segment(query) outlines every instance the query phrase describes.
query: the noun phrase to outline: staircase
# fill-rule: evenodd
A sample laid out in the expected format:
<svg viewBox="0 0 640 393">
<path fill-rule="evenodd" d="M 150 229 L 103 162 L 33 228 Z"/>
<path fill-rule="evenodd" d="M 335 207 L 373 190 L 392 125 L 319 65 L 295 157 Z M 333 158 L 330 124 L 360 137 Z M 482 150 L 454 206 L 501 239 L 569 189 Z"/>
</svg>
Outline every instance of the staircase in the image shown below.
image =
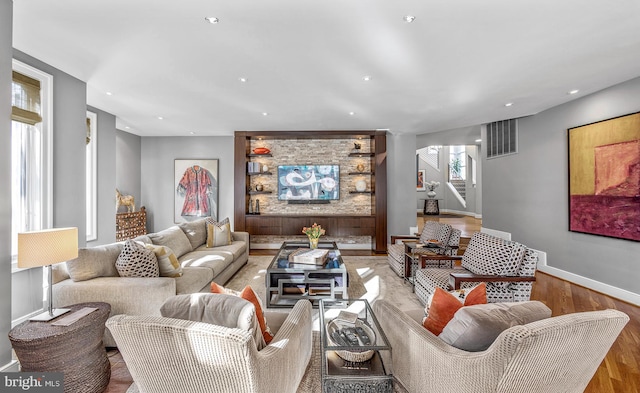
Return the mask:
<svg viewBox="0 0 640 393">
<path fill-rule="evenodd" d="M 451 184 L 455 189 L 461 197 L 462 199 L 466 201 L 466 181 L 462 179 L 451 179 L 450 182 Z"/>
</svg>

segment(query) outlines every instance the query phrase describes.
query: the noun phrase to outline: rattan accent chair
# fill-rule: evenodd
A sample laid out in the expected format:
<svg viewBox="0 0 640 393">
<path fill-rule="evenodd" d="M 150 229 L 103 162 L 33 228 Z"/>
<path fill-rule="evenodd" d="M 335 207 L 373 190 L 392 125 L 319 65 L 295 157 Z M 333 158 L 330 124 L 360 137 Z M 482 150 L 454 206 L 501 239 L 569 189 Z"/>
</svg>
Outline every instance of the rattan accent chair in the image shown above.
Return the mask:
<svg viewBox="0 0 640 393">
<path fill-rule="evenodd" d="M 276 335 L 268 346 L 258 351 L 252 334 L 244 330 L 185 320 L 152 316 L 135 316 L 119 315 L 111 317 L 107 323 L 134 381 L 128 392 L 163 393 L 183 393 L 206 392 L 231 393 L 295 393 L 303 377 L 311 356 L 312 346 L 312 330 L 311 303 L 306 300 L 299 300 L 289 313 L 264 311 L 267 322 Z"/>
<path fill-rule="evenodd" d="M 422 326 L 416 317 L 420 318 L 421 313 L 405 313 L 388 301 L 378 299 L 374 304 L 374 311 L 393 349 L 392 363 L 394 376 L 409 393 L 434 392 L 478 393 L 546 393 L 550 392 L 581 393 L 586 387 L 613 343 L 629 319 L 627 315 L 616 310 L 591 311 L 558 316 L 512 327 L 502 332 L 488 349 L 480 352 L 469 352 L 450 346 Z"/>
<path fill-rule="evenodd" d="M 405 246 L 404 242 L 408 241 L 424 243 L 434 239 L 446 246 L 439 248 L 430 248 L 416 249 L 414 254 L 421 254 L 456 255 L 461 237 L 461 231 L 453 228 L 451 225 L 429 220 L 425 222 L 420 236 L 400 235 L 395 235 L 391 237 L 391 244 L 388 248 L 388 262 L 391 269 L 401 278 L 405 278 Z M 440 266 L 440 263 L 427 263 L 428 264 L 422 267 Z M 450 261 L 448 266 L 452 267 L 452 261 Z"/>
<path fill-rule="evenodd" d="M 487 282 L 487 302 L 513 302 L 530 300 L 532 284 L 535 280 L 535 274 L 538 258 L 537 252 L 517 242 L 507 240 L 484 233 L 476 232 L 472 236 L 466 249 L 462 256 L 454 256 L 450 258 L 461 261 L 461 268 L 428 268 L 415 271 L 415 293 L 423 304 L 427 303 L 430 296 L 435 292 L 435 288 L 450 289 L 470 288 L 482 282 Z M 424 254 L 421 258 L 428 261 L 430 256 Z"/>
</svg>

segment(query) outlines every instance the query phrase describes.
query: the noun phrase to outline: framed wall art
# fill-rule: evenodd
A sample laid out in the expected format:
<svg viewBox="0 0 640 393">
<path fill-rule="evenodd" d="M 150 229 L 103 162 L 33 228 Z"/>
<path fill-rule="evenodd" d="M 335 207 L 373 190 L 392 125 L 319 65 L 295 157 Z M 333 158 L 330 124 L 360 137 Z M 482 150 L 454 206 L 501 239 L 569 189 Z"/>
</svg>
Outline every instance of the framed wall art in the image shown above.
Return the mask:
<svg viewBox="0 0 640 393">
<path fill-rule="evenodd" d="M 188 221 L 203 217 L 211 217 L 218 221 L 218 159 L 175 159 L 174 164 L 174 221 L 177 223 Z"/>
<path fill-rule="evenodd" d="M 418 170 L 417 173 L 417 185 L 416 190 L 419 191 L 426 191 L 425 179 L 426 177 L 426 170 Z"/>
<path fill-rule="evenodd" d="M 640 241 L 640 112 L 573 128 L 568 129 L 569 169 L 569 231 L 578 232 L 630 240 Z"/>
</svg>

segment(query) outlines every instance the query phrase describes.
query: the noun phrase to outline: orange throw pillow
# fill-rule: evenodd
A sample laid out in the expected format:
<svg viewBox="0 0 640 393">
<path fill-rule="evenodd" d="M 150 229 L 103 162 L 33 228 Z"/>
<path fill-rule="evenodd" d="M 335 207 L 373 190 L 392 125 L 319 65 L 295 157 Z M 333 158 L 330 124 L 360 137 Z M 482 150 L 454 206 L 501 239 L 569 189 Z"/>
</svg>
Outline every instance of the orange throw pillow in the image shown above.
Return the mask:
<svg viewBox="0 0 640 393">
<path fill-rule="evenodd" d="M 481 283 L 468 293 L 465 298 L 463 304 L 460 298 L 454 296 L 456 292 L 450 293 L 445 291 L 438 287 L 435 291 L 427 316 L 423 322 L 423 326 L 435 335 L 439 335 L 447 324 L 454 316 L 457 311 L 464 306 L 468 306 L 478 304 L 486 304 L 486 287 L 485 283 Z"/>
<path fill-rule="evenodd" d="M 240 292 L 225 288 L 214 282 L 211 282 L 211 292 L 214 293 L 226 294 L 238 296 L 250 302 L 254 305 L 256 312 L 256 316 L 258 320 L 261 331 L 266 344 L 268 344 L 273 340 L 273 335 L 266 323 L 261 303 L 258 297 L 250 286 L 248 285 Z"/>
</svg>

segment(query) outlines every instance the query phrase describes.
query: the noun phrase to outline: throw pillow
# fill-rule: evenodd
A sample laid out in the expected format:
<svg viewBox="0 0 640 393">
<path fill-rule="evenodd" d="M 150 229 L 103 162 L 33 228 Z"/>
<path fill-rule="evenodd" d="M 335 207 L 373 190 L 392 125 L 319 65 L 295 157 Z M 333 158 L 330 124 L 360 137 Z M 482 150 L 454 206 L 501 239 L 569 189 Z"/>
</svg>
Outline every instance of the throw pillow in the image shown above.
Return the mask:
<svg viewBox="0 0 640 393">
<path fill-rule="evenodd" d="M 550 317 L 552 311 L 540 301 L 529 301 L 525 302 L 480 304 L 461 308 L 456 312 L 454 317 L 444 328 L 442 332 L 438 337 L 448 344 L 457 348 L 468 351 L 482 351 L 487 349 L 504 330 L 517 325 L 522 325 Z"/>
<path fill-rule="evenodd" d="M 166 300 L 159 312 L 164 317 L 195 321 L 244 330 L 252 334 L 259 351 L 266 346 L 257 318 L 255 306 L 250 302 L 237 296 L 222 294 L 195 293 L 173 296 Z"/>
<path fill-rule="evenodd" d="M 162 277 L 181 277 L 183 273 L 181 265 L 178 259 L 173 251 L 168 247 L 164 246 L 160 246 L 152 244 L 145 244 L 144 246 L 148 249 L 154 252 L 158 263 L 159 271 L 159 275 Z"/>
<path fill-rule="evenodd" d="M 232 243 L 231 234 L 230 223 L 228 218 L 225 218 L 223 221 L 217 222 L 211 219 L 207 219 L 207 247 L 210 248 L 214 247 L 230 245 Z"/>
<path fill-rule="evenodd" d="M 141 244 L 132 240 L 127 240 L 124 245 L 122 250 L 116 261 L 115 265 L 118 272 L 121 277 L 159 277 L 159 272 L 158 263 L 154 252 L 148 249 Z"/>
<path fill-rule="evenodd" d="M 454 316 L 457 311 L 464 306 L 468 306 L 476 304 L 486 304 L 486 283 L 482 283 L 467 292 L 464 297 L 460 297 L 460 291 L 456 291 L 449 293 L 438 287 L 436 289 L 429 305 L 427 317 L 423 321 L 423 326 L 435 335 L 439 335 L 447 324 Z"/>
<path fill-rule="evenodd" d="M 119 274 L 114 263 L 122 251 L 123 243 L 114 243 L 111 244 L 87 248 L 79 248 L 78 253 L 78 257 L 72 260 L 66 262 L 68 272 L 71 279 L 75 282 L 88 280 L 99 277 L 117 277 Z"/>
<path fill-rule="evenodd" d="M 256 310 L 256 315 L 266 344 L 269 344 L 273 338 L 273 334 L 268 326 L 264 315 L 262 303 L 251 287 L 248 285 L 240 292 L 223 287 L 212 281 L 211 286 L 211 292 L 216 293 L 227 294 L 237 296 L 249 301 L 253 304 Z"/>
<path fill-rule="evenodd" d="M 173 251 L 178 258 L 187 253 L 193 251 L 190 241 L 181 228 L 177 226 L 173 226 L 169 228 L 156 233 L 148 234 L 153 244 L 158 245 L 166 246 L 173 250 Z"/>
<path fill-rule="evenodd" d="M 192 249 L 195 250 L 199 247 L 206 243 L 207 237 L 206 219 L 197 219 L 197 220 L 188 222 L 180 223 L 179 226 L 183 231 L 189 240 L 191 244 Z"/>
</svg>

